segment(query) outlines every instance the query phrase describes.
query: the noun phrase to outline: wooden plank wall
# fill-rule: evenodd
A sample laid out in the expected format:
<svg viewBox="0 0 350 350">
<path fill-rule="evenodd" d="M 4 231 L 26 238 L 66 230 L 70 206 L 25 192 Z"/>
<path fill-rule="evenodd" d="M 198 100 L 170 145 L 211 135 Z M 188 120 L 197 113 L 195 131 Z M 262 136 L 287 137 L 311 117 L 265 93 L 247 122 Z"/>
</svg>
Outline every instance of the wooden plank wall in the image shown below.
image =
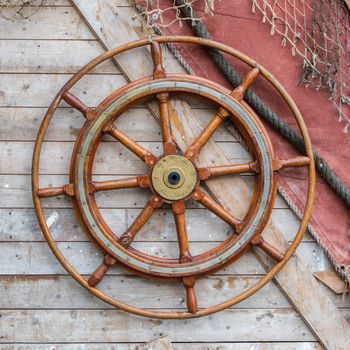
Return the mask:
<svg viewBox="0 0 350 350">
<path fill-rule="evenodd" d="M 0 18 L 0 234 L 0 349 L 16 350 L 23 349 L 127 349 L 167 333 L 178 349 L 251 349 L 319 349 L 314 337 L 275 284 L 271 283 L 255 295 L 234 308 L 206 318 L 186 321 L 165 321 L 144 319 L 115 310 L 90 295 L 72 280 L 57 262 L 42 237 L 36 222 L 31 197 L 30 179 L 31 155 L 37 130 L 50 101 L 63 83 L 84 64 L 104 51 L 68 0 L 50 0 L 29 20 L 10 22 Z M 41 186 L 66 184 L 70 154 L 83 119 L 79 113 L 62 103 L 46 138 L 41 165 Z M 70 201 L 64 197 L 45 200 L 47 219 L 60 246 L 74 266 L 83 274 L 89 275 L 101 261 L 101 257 L 80 229 L 72 211 Z M 181 286 L 159 284 L 138 279 L 122 270 L 114 269 L 103 282 L 102 288 L 124 300 L 131 298 L 134 305 L 147 308 L 185 308 L 184 293 Z M 247 288 L 265 271 L 252 255 L 247 255 L 232 266 L 207 279 L 200 281 L 197 288 L 200 306 L 220 301 Z M 117 143 L 106 137 L 98 153 L 95 169 L 96 178 L 104 179 L 140 173 L 144 170 L 142 163 Z M 166 208 L 156 215 L 140 234 L 135 246 L 147 252 L 161 256 L 177 254 L 177 246 L 171 214 Z M 113 193 L 99 193 L 98 200 L 107 221 L 118 232 L 124 230 L 133 219 L 147 199 L 146 193 L 120 191 L 117 196 Z M 90 105 L 94 105 L 110 92 L 127 81 L 111 62 L 107 62 L 86 77 L 73 92 Z M 228 228 L 214 217 L 205 225 L 206 211 L 192 203 L 189 212 L 188 222 L 191 247 L 195 252 L 200 252 L 227 236 Z M 123 117 L 119 124 L 123 130 L 156 153 L 160 150 L 160 136 L 157 124 L 145 108 L 138 106 Z M 315 271 L 330 267 L 328 260 L 310 235 L 306 235 L 299 249 L 308 259 L 310 267 Z M 222 128 L 215 136 L 220 146 L 232 161 L 247 160 L 250 155 Z M 273 214 L 280 226 L 291 238 L 299 222 L 279 197 Z M 329 293 L 333 300 L 345 315 L 349 316 L 350 301 Z M 209 120 L 213 111 L 201 105 L 193 105 L 204 120 Z M 118 15 L 122 16 L 126 1 L 119 1 Z"/>
</svg>

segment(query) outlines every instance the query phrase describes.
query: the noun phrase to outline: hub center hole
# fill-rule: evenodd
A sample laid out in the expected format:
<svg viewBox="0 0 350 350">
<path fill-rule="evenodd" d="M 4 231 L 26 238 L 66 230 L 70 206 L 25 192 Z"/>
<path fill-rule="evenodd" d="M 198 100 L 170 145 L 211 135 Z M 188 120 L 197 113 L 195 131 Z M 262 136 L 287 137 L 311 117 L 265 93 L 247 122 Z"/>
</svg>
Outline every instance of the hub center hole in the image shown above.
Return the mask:
<svg viewBox="0 0 350 350">
<path fill-rule="evenodd" d="M 171 172 L 168 176 L 168 180 L 170 184 L 175 185 L 180 181 L 180 174 L 177 172 Z"/>
</svg>

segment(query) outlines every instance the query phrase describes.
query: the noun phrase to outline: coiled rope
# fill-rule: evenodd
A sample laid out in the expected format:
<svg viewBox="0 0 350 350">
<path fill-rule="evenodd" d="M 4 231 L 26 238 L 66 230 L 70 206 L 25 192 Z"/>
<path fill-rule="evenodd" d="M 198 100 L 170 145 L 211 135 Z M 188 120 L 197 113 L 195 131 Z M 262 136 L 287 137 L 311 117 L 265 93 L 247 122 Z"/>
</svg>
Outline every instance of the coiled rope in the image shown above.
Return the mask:
<svg viewBox="0 0 350 350">
<path fill-rule="evenodd" d="M 300 153 L 305 153 L 305 147 L 302 137 L 289 126 L 278 114 L 271 110 L 261 98 L 250 88 L 246 94 L 245 100 L 264 120 L 276 130 L 296 148 Z M 319 155 L 317 151 L 313 147 L 313 153 L 315 161 L 315 166 L 318 173 L 330 186 L 335 192 L 344 202 L 349 209 L 350 207 L 350 191 L 330 167 L 328 163 Z M 213 61 L 224 76 L 230 82 L 232 86 L 237 86 L 241 81 L 241 77 L 224 57 L 222 53 L 216 49 L 211 48 L 207 48 L 208 53 Z M 200 21 L 195 11 L 190 6 L 186 6 L 186 0 L 176 0 L 176 4 L 179 6 L 182 13 L 185 17 L 193 18 L 194 20 L 190 22 L 193 32 L 196 36 L 207 39 L 211 39 L 211 36 L 203 22 Z"/>
</svg>

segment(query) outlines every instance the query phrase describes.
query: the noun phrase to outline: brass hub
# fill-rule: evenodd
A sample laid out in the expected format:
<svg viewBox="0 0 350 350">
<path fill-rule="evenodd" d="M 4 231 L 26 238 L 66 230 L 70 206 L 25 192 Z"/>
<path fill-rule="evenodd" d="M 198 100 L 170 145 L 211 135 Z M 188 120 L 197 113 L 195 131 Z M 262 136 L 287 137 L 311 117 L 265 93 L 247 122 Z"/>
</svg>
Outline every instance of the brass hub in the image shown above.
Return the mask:
<svg viewBox="0 0 350 350">
<path fill-rule="evenodd" d="M 193 190 L 197 182 L 197 173 L 195 168 L 191 161 L 182 156 L 176 155 L 169 155 L 159 160 L 154 167 L 152 173 L 152 182 L 154 190 L 165 199 L 173 201 L 182 199 L 188 196 Z"/>
</svg>

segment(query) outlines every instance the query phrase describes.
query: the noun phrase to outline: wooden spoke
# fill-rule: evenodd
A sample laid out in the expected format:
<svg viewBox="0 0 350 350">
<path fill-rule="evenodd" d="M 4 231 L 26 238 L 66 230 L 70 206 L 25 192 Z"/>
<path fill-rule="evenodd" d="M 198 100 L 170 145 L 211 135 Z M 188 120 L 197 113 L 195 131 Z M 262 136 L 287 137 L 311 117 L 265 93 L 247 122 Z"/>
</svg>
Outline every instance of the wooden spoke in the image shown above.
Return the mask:
<svg viewBox="0 0 350 350">
<path fill-rule="evenodd" d="M 163 61 L 161 47 L 159 43 L 157 42 L 152 42 L 151 45 L 151 53 L 154 66 L 153 75 L 154 79 L 164 78 L 165 76 L 165 70 L 163 66 Z"/>
<path fill-rule="evenodd" d="M 168 106 L 169 98 L 169 93 L 165 92 L 166 93 L 161 93 L 157 94 L 157 96 L 159 107 L 160 119 L 162 135 L 164 156 L 176 153 L 176 146 L 172 135 L 170 122 L 169 111 L 169 104 Z"/>
<path fill-rule="evenodd" d="M 193 161 L 197 156 L 201 150 L 203 148 L 210 138 L 222 123 L 229 115 L 229 113 L 225 108 L 220 107 L 213 118 L 206 127 L 201 133 L 188 148 L 184 156 Z"/>
<path fill-rule="evenodd" d="M 198 306 L 197 299 L 195 293 L 194 287 L 195 283 L 195 279 L 192 277 L 187 277 L 183 278 L 183 283 L 185 287 L 186 293 L 186 299 L 188 310 L 189 312 L 193 314 L 197 312 L 198 310 Z"/>
<path fill-rule="evenodd" d="M 239 219 L 235 217 L 226 210 L 212 198 L 208 195 L 198 188 L 195 190 L 192 195 L 192 199 L 196 200 L 197 201 L 207 208 L 224 221 L 234 228 L 237 233 L 241 232 L 243 228 L 243 222 Z"/>
<path fill-rule="evenodd" d="M 180 254 L 180 258 L 179 260 L 182 264 L 193 260 L 189 251 L 188 240 L 186 228 L 185 217 L 185 200 L 180 200 L 182 201 L 173 202 L 172 207 L 174 215 L 176 227 L 178 241 Z"/>
<path fill-rule="evenodd" d="M 169 113 L 169 104 L 168 106 L 169 98 L 169 93 L 167 92 L 157 94 L 157 96 L 159 107 L 160 121 L 162 133 L 163 147 L 165 156 L 176 152 L 176 146 L 172 136 L 171 129 Z M 157 42 L 151 42 L 151 51 L 154 67 L 153 75 L 154 79 L 164 78 L 166 74 L 163 65 L 162 53 L 160 44 Z"/>
<path fill-rule="evenodd" d="M 102 182 L 95 181 L 91 182 L 91 192 L 96 192 L 100 191 L 117 189 L 136 188 L 134 187 L 143 188 L 148 188 L 150 184 L 150 181 L 148 176 L 146 175 L 142 175 L 144 176 L 139 176 L 130 178 L 114 180 L 104 181 L 100 181 Z"/>
<path fill-rule="evenodd" d="M 123 233 L 119 239 L 119 243 L 123 245 L 124 247 L 128 247 L 131 243 L 134 238 L 141 228 L 143 227 L 153 214 L 155 210 L 163 204 L 164 200 L 157 195 L 153 195 L 149 201 L 136 218 L 132 224 L 127 230 L 127 231 Z"/>
<path fill-rule="evenodd" d="M 284 254 L 281 252 L 279 250 L 268 243 L 267 243 L 261 235 L 257 235 L 252 241 L 251 243 L 254 245 L 258 246 L 260 248 L 272 258 L 277 261 L 279 262 L 283 260 L 284 258 Z"/>
<path fill-rule="evenodd" d="M 87 120 L 93 120 L 96 116 L 95 108 L 91 108 L 86 105 L 79 99 L 75 96 L 69 92 L 67 90 L 62 96 L 63 100 L 67 102 L 68 104 L 82 113 Z"/>
<path fill-rule="evenodd" d="M 61 195 L 65 195 L 74 196 L 74 188 L 72 184 L 67 184 L 67 185 L 56 187 L 51 187 L 38 189 L 37 194 L 40 198 L 47 198 L 56 196 Z"/>
<path fill-rule="evenodd" d="M 107 253 L 104 257 L 102 264 L 92 273 L 88 280 L 88 284 L 90 287 L 94 287 L 99 283 L 100 283 L 103 278 L 111 266 L 115 265 L 117 262 L 117 260 Z"/>
<path fill-rule="evenodd" d="M 228 165 L 224 166 L 216 166 L 212 167 L 200 168 L 198 170 L 200 180 L 206 180 L 213 177 L 229 175 L 245 173 L 258 173 L 259 171 L 258 161 L 254 161 L 248 163 Z"/>
<path fill-rule="evenodd" d="M 260 72 L 259 68 L 254 67 L 256 68 L 251 69 L 243 78 L 239 86 L 234 89 L 231 93 L 231 96 L 239 102 L 242 101 L 247 91 L 257 78 Z"/>
<path fill-rule="evenodd" d="M 151 166 L 152 165 L 156 162 L 157 158 L 154 154 L 149 151 L 133 140 L 125 134 L 112 124 L 109 124 L 104 130 L 104 132 L 110 135 L 116 139 L 120 142 L 132 152 L 141 159 L 147 164 Z"/>
<path fill-rule="evenodd" d="M 310 164 L 310 161 L 309 157 L 303 156 L 298 156 L 296 157 L 287 159 L 275 158 L 273 160 L 273 170 L 277 171 L 285 168 L 292 167 L 302 167 L 306 166 Z"/>
<path fill-rule="evenodd" d="M 230 114 L 224 107 L 220 107 L 214 117 L 207 126 L 202 132 L 189 147 L 186 152 L 185 155 L 187 158 L 193 161 L 210 138 L 221 124 Z M 255 81 L 258 76 L 260 72 L 258 68 L 253 68 L 255 69 L 250 70 L 243 79 L 241 83 L 237 88 L 232 91 L 230 95 L 238 101 L 240 102 L 243 98 L 250 85 Z"/>
</svg>

